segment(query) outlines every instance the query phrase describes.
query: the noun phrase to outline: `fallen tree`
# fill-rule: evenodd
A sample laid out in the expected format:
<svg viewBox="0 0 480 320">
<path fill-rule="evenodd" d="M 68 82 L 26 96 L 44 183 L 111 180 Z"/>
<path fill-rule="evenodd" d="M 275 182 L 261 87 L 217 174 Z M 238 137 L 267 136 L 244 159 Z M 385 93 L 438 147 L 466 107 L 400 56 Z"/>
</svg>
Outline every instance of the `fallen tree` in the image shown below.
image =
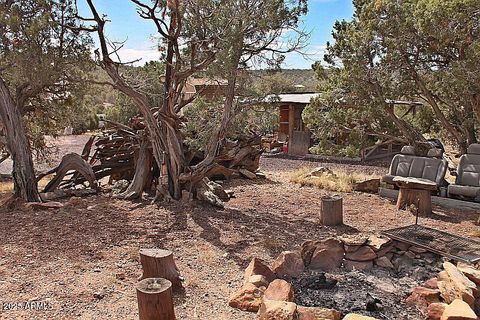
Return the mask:
<svg viewBox="0 0 480 320">
<path fill-rule="evenodd" d="M 68 195 L 69 190 L 78 186 L 86 186 L 87 181 L 91 190 L 98 190 L 98 181 L 106 177 L 110 177 L 109 182 L 128 180 L 129 184 L 126 190 L 115 195 L 116 198 L 125 199 L 133 199 L 141 197 L 143 193 L 158 189 L 167 178 L 166 164 L 162 160 L 160 169 L 155 161 L 153 161 L 153 152 L 149 137 L 144 129 L 141 117 L 136 117 L 130 126 L 110 122 L 115 128 L 92 137 L 86 142 L 81 155 L 75 154 L 68 154 L 64 156 L 59 166 L 39 175 L 37 181 L 55 172 L 54 178 L 46 185 L 44 192 L 49 193 L 59 190 L 64 190 Z M 235 140 L 225 140 L 221 145 L 212 166 L 204 174 L 208 181 L 203 180 L 186 190 L 194 197 L 210 202 L 203 194 L 211 189 L 215 189 L 208 179 L 215 180 L 226 180 L 242 176 L 249 178 L 256 177 L 255 173 L 258 169 L 260 157 L 263 151 L 260 136 L 252 134 L 240 136 Z M 188 165 L 193 166 L 202 162 L 205 158 L 204 153 L 199 151 L 189 151 L 185 156 Z M 214 193 L 223 194 L 223 192 L 217 188 Z M 229 199 L 220 195 L 220 200 L 225 201 Z"/>
</svg>

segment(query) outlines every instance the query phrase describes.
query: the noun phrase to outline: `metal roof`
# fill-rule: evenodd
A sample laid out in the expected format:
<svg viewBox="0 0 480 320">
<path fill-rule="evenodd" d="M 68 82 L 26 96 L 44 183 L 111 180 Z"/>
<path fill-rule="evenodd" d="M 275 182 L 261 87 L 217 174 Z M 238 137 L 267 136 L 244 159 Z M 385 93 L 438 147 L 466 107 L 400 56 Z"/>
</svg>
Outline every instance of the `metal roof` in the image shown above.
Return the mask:
<svg viewBox="0 0 480 320">
<path fill-rule="evenodd" d="M 271 95 L 266 98 L 267 101 L 281 103 L 290 103 L 309 104 L 311 101 L 311 99 L 316 97 L 320 95 L 320 93 L 293 93 L 291 94 L 287 94 Z"/>
</svg>

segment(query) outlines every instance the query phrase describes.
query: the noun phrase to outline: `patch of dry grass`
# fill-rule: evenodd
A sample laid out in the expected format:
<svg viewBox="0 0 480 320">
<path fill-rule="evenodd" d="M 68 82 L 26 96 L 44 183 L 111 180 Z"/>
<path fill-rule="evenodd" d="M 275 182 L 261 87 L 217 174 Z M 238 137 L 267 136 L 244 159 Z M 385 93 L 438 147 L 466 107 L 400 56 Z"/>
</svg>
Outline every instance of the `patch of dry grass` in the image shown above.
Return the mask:
<svg viewBox="0 0 480 320">
<path fill-rule="evenodd" d="M 9 193 L 13 192 L 13 186 L 12 182 L 8 181 L 4 181 L 0 182 L 0 193 Z"/>
<path fill-rule="evenodd" d="M 379 178 L 378 176 L 364 174 L 360 172 L 352 174 L 342 170 L 332 170 L 335 175 L 325 174 L 318 176 L 312 176 L 310 174 L 314 168 L 305 167 L 291 173 L 290 178 L 289 176 L 291 182 L 299 184 L 303 186 L 313 186 L 330 191 L 337 192 L 352 192 L 356 183 L 370 179 Z"/>
<path fill-rule="evenodd" d="M 11 181 L 0 181 L 0 194 L 11 193 L 12 193 L 14 189 L 13 186 L 13 182 Z M 53 175 L 48 175 L 40 180 L 38 183 L 38 187 L 39 191 L 43 190 L 44 188 L 49 182 L 53 177 Z"/>
</svg>

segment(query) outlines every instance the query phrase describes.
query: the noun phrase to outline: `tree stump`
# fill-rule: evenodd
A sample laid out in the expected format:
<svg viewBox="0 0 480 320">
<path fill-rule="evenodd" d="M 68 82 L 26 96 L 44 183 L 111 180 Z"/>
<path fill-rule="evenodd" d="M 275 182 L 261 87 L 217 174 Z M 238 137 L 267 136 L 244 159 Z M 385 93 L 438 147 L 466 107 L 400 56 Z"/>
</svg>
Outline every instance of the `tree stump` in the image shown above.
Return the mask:
<svg viewBox="0 0 480 320">
<path fill-rule="evenodd" d="M 139 320 L 175 320 L 174 308 L 172 294 L 172 283 L 168 280 L 161 278 L 146 278 L 139 282 L 136 287 L 139 313 Z"/>
<path fill-rule="evenodd" d="M 179 271 L 174 261 L 172 252 L 168 250 L 156 249 L 140 249 L 140 260 L 142 265 L 143 271 L 143 276 L 139 279 L 154 278 L 163 278 L 169 280 L 174 288 L 178 288 L 182 286 L 179 274 Z"/>
<path fill-rule="evenodd" d="M 432 213 L 431 192 L 430 190 L 417 189 L 405 188 L 400 188 L 400 190 L 397 202 L 397 209 L 399 210 L 404 209 L 411 205 L 414 205 L 416 209 L 418 214 L 428 215 Z"/>
<path fill-rule="evenodd" d="M 343 224 L 343 200 L 341 196 L 334 195 L 336 196 L 330 196 L 322 197 L 321 211 L 320 220 L 323 225 L 330 226 L 340 225 Z"/>
<path fill-rule="evenodd" d="M 400 189 L 399 195 L 397 201 L 397 209 L 399 210 L 404 209 L 411 205 L 415 205 L 417 212 L 417 219 L 419 214 L 428 215 L 432 213 L 431 192 L 437 189 L 436 183 L 432 181 L 424 179 L 408 177 L 395 177 L 393 181 Z"/>
</svg>

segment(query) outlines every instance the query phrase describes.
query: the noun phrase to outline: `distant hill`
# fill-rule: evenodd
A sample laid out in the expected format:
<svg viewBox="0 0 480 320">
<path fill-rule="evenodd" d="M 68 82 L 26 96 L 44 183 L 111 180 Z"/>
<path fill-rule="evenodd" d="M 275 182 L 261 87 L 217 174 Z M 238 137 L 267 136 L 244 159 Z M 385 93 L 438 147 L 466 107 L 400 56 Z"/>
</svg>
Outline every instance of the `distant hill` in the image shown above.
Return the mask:
<svg viewBox="0 0 480 320">
<path fill-rule="evenodd" d="M 318 81 L 315 77 L 315 72 L 311 69 L 283 69 L 279 71 L 263 70 L 252 70 L 251 72 L 256 76 L 262 77 L 262 76 L 270 74 L 275 73 L 279 74 L 287 80 L 288 80 L 296 86 L 303 86 L 303 88 L 299 88 L 295 91 L 302 92 L 313 92 L 317 91 L 317 87 Z"/>
</svg>

